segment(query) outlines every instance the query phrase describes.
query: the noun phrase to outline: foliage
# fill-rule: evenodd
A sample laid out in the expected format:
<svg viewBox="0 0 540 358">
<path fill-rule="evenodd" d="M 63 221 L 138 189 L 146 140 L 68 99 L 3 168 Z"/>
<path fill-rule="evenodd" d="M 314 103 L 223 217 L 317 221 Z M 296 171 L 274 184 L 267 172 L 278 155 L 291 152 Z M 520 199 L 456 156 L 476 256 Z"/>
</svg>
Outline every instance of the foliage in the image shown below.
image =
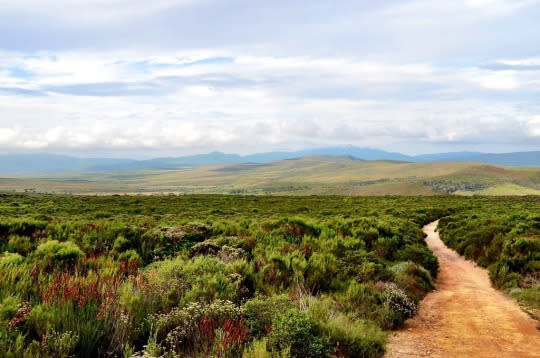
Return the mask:
<svg viewBox="0 0 540 358">
<path fill-rule="evenodd" d="M 475 261 L 482 266 L 488 268 L 491 280 L 495 286 L 506 290 L 526 304 L 536 310 L 540 310 L 540 298 L 538 294 L 540 285 L 540 218 L 538 214 L 538 202 L 535 197 L 525 198 L 501 199 L 493 200 L 489 205 L 476 205 L 471 210 L 453 215 L 442 219 L 439 224 L 440 235 L 444 242 L 461 254 Z"/>
<path fill-rule="evenodd" d="M 439 217 L 460 214 L 476 205 L 491 205 L 474 198 L 402 197 L 361 198 L 345 197 L 167 196 L 67 196 L 31 195 L 0 195 L 0 350 L 10 357 L 39 356 L 79 356 L 84 357 L 137 356 L 296 357 L 377 357 L 383 355 L 386 331 L 397 327 L 414 314 L 417 301 L 432 289 L 438 266 L 436 259 L 426 247 L 421 226 Z M 515 228 L 516 241 L 512 245 L 496 242 L 507 257 L 508 274 L 524 263 L 527 268 L 517 281 L 525 290 L 534 287 L 536 267 L 527 252 L 535 247 L 528 230 L 521 232 L 519 225 Z M 499 230 L 493 234 L 500 240 L 506 233 Z"/>
<path fill-rule="evenodd" d="M 329 342 L 322 333 L 318 325 L 307 313 L 299 312 L 294 308 L 286 312 L 278 314 L 273 320 L 273 330 L 268 336 L 268 344 L 271 350 L 275 350 L 280 352 L 286 349 L 289 351 L 291 357 L 310 357 L 314 358 L 321 357 L 328 357 L 330 348 Z"/>
<path fill-rule="evenodd" d="M 50 240 L 38 246 L 33 255 L 35 259 L 40 260 L 40 264 L 44 265 L 44 267 L 49 267 L 54 266 L 58 268 L 66 267 L 75 263 L 80 258 L 84 256 L 84 254 L 75 243 L 70 241 L 62 242 L 55 240 Z"/>
</svg>

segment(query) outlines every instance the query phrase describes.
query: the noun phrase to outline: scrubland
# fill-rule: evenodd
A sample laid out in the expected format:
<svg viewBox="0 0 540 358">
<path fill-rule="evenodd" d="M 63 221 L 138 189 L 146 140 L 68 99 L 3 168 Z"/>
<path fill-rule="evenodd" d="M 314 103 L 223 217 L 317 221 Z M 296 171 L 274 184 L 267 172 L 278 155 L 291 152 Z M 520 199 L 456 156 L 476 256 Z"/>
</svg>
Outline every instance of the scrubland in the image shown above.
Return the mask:
<svg viewBox="0 0 540 358">
<path fill-rule="evenodd" d="M 442 239 L 454 246 L 465 233 L 483 228 L 465 247 L 463 252 L 491 269 L 494 284 L 509 291 L 530 307 L 538 306 L 538 276 L 537 197 L 474 198 L 451 196 L 421 197 L 362 197 L 316 196 L 294 197 L 199 195 L 177 196 L 123 196 L 9 195 L 0 196 L 0 349 L 7 357 L 131 357 L 329 357 L 379 357 L 385 352 L 387 332 L 400 327 L 404 321 L 416 314 L 419 301 L 433 288 L 439 262 L 425 244 L 422 226 L 441 217 Z"/>
</svg>

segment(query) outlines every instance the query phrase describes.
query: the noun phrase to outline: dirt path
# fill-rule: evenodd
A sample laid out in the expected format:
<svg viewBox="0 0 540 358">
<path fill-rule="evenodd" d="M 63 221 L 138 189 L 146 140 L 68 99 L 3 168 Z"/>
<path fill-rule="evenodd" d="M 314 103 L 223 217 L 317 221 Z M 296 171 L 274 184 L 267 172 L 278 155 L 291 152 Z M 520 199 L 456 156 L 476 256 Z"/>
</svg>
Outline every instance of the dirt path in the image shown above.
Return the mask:
<svg viewBox="0 0 540 358">
<path fill-rule="evenodd" d="M 437 289 L 426 296 L 420 305 L 419 314 L 413 319 L 407 321 L 404 328 L 391 337 L 386 358 L 405 357 L 472 357 L 477 358 L 492 357 L 496 358 L 540 357 L 540 332 L 537 328 L 538 323 L 523 312 L 516 302 L 491 287 L 487 271 L 466 260 L 444 245 L 435 231 L 438 221 L 424 226 L 424 231 L 428 236 L 426 240 L 429 247 L 440 260 L 440 272 L 436 284 Z"/>
</svg>

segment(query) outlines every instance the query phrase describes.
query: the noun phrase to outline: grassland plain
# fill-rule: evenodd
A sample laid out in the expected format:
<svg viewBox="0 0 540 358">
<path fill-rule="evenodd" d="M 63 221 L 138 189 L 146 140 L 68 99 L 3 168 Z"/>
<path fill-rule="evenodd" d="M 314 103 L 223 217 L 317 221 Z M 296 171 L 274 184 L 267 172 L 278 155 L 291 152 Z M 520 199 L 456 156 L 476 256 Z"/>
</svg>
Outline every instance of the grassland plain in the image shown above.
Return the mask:
<svg viewBox="0 0 540 358">
<path fill-rule="evenodd" d="M 302 197 L 215 195 L 159 196 L 84 196 L 19 194 L 0 196 L 0 321 L 0 349 L 7 357 L 108 356 L 138 357 L 142 356 L 271 357 L 379 357 L 384 353 L 387 332 L 400 326 L 417 312 L 417 304 L 433 287 L 433 280 L 438 270 L 438 262 L 426 245 L 421 227 L 429 222 L 441 217 L 441 235 L 450 245 L 456 235 L 452 230 L 463 227 L 469 219 L 478 220 L 490 234 L 469 242 L 467 254 L 489 252 L 488 261 L 494 284 L 519 299 L 533 312 L 538 305 L 538 249 L 537 214 L 540 204 L 539 197 L 386 196 L 382 197 L 307 196 Z M 480 262 L 482 255 L 471 256 Z"/>
<path fill-rule="evenodd" d="M 500 167 L 477 163 L 455 162 L 416 163 L 392 161 L 364 161 L 346 157 L 314 156 L 261 164 L 252 163 L 189 169 L 129 171 L 117 172 L 7 177 L 0 179 L 0 189 L 22 191 L 30 189 L 41 192 L 85 194 L 111 194 L 118 193 L 141 194 L 163 194 L 170 193 L 191 194 L 198 193 L 221 194 L 308 195 L 429 195 L 439 194 L 524 195 L 540 194 L 540 169 Z"/>
</svg>

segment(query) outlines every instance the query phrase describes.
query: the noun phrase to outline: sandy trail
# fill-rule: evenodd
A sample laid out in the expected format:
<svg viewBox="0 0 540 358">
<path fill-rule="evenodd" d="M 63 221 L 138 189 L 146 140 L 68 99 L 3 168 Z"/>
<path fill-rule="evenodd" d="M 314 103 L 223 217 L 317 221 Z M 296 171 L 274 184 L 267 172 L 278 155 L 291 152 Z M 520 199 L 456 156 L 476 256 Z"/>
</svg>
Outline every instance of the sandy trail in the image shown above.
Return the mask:
<svg viewBox="0 0 540 358">
<path fill-rule="evenodd" d="M 445 246 L 435 231 L 438 221 L 424 226 L 424 231 L 428 236 L 426 240 L 429 247 L 440 260 L 440 272 L 436 284 L 437 289 L 425 297 L 420 306 L 418 315 L 405 323 L 405 327 L 390 338 L 386 358 L 403 357 L 473 357 L 477 358 L 490 357 L 540 357 L 540 332 L 537 328 L 538 323 L 523 312 L 515 301 L 507 297 L 502 293 L 491 287 L 487 271 L 460 256 L 454 251 Z"/>
</svg>

